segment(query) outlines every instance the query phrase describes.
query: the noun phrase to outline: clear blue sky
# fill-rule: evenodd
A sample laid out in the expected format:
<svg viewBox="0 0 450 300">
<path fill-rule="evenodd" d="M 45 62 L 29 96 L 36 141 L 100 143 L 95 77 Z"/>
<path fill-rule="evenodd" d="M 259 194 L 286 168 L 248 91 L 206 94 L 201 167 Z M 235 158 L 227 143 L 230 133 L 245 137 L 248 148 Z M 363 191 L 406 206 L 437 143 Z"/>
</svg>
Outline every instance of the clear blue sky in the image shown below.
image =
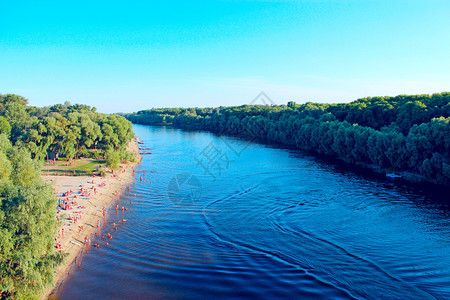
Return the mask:
<svg viewBox="0 0 450 300">
<path fill-rule="evenodd" d="M 335 1 L 135 1 L 40 1 L 0 0 L 0 93 L 17 93 L 29 99 L 31 105 L 42 106 L 68 101 L 96 106 L 102 112 L 130 112 L 153 107 L 179 107 L 237 105 L 249 103 L 263 90 L 278 104 L 292 100 L 298 102 L 346 102 L 367 96 L 427 93 L 450 91 L 450 0 L 397 1 L 353 1 L 349 0 Z"/>
</svg>

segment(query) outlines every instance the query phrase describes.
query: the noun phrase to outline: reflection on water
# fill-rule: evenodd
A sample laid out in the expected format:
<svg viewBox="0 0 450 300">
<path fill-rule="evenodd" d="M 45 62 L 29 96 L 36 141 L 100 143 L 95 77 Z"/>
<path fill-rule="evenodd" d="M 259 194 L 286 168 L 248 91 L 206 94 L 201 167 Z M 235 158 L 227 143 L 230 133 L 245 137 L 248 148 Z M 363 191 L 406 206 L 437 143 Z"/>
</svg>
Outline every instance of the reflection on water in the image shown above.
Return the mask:
<svg viewBox="0 0 450 300">
<path fill-rule="evenodd" d="M 194 299 L 217 298 L 368 298 L 417 299 L 450 298 L 450 237 L 448 196 L 446 192 L 405 186 L 389 181 L 366 177 L 334 165 L 326 164 L 296 151 L 272 148 L 231 138 L 219 138 L 209 133 L 183 131 L 160 127 L 135 126 L 135 132 L 152 150 L 153 155 L 146 155 L 135 176 L 144 176 L 144 181 L 136 180 L 128 193 L 119 200 L 119 206 L 126 206 L 129 211 L 116 213 L 114 209 L 109 209 L 107 224 L 101 229 L 114 235 L 107 248 L 93 249 L 83 257 L 80 270 L 75 271 L 59 290 L 62 299 L 128 298 L 132 299 L 185 298 Z M 213 163 L 206 169 L 199 162 L 202 153 L 212 142 L 229 161 L 218 169 Z M 129 220 L 112 231 L 112 224 L 125 216 Z M 232 149 L 244 149 L 239 154 Z"/>
</svg>

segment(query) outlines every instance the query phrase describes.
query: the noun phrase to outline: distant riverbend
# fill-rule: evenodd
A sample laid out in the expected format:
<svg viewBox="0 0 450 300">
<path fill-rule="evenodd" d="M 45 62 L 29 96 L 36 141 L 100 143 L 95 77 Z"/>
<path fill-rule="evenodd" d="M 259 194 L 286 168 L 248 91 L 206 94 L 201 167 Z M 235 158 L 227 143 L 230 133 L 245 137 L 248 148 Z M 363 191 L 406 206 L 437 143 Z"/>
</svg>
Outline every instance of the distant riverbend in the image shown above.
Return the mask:
<svg viewBox="0 0 450 300">
<path fill-rule="evenodd" d="M 63 299 L 175 299 L 218 299 L 222 298 L 245 299 L 259 298 L 310 299 L 450 299 L 450 222 L 448 189 L 435 189 L 431 191 L 388 180 L 369 177 L 333 164 L 327 164 L 300 151 L 275 148 L 235 138 L 219 136 L 206 132 L 187 132 L 174 128 L 134 125 L 135 132 L 149 149 L 136 170 L 135 184 L 108 210 L 108 218 L 101 232 L 113 235 L 108 247 L 90 250 L 83 258 L 79 267 L 61 287 L 59 296 Z M 127 211 L 114 211 L 115 204 L 127 207 Z M 93 242 L 103 242 L 98 236 Z"/>
</svg>

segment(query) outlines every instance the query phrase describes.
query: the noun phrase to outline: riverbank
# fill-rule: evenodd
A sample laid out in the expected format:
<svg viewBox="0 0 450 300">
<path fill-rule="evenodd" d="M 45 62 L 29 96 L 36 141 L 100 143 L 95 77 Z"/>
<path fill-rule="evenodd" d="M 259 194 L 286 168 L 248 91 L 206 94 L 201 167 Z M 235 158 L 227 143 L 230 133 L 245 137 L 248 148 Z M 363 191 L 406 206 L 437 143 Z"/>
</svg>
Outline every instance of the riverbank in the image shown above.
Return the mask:
<svg viewBox="0 0 450 300">
<path fill-rule="evenodd" d="M 56 251 L 62 251 L 68 254 L 63 264 L 56 268 L 55 273 L 55 284 L 52 288 L 45 291 L 41 298 L 45 299 L 49 298 L 57 292 L 59 287 L 68 275 L 72 267 L 80 255 L 91 246 L 89 243 L 85 246 L 85 239 L 89 239 L 96 231 L 99 225 L 101 227 L 105 219 L 106 207 L 124 191 L 126 185 L 132 183 L 135 166 L 140 163 L 141 159 L 137 139 L 133 139 L 127 149 L 135 155 L 135 163 L 121 164 L 119 170 L 114 174 L 108 173 L 105 177 L 91 176 L 43 176 L 44 181 L 53 186 L 55 194 L 60 202 L 66 201 L 70 203 L 65 211 L 58 208 L 57 218 L 59 223 L 57 235 L 55 238 L 55 245 Z"/>
</svg>

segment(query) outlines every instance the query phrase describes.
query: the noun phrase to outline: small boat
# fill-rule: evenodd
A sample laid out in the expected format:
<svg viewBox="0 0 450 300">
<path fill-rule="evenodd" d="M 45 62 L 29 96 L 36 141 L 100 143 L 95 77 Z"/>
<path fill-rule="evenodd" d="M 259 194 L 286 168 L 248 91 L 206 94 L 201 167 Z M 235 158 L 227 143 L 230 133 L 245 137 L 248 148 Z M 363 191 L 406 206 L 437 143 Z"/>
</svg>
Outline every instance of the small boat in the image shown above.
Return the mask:
<svg viewBox="0 0 450 300">
<path fill-rule="evenodd" d="M 153 154 L 150 152 L 145 152 L 143 153 L 139 153 L 142 155 Z"/>
<path fill-rule="evenodd" d="M 79 243 L 74 241 L 69 241 L 72 243 L 78 246 L 83 246 Z"/>
</svg>

